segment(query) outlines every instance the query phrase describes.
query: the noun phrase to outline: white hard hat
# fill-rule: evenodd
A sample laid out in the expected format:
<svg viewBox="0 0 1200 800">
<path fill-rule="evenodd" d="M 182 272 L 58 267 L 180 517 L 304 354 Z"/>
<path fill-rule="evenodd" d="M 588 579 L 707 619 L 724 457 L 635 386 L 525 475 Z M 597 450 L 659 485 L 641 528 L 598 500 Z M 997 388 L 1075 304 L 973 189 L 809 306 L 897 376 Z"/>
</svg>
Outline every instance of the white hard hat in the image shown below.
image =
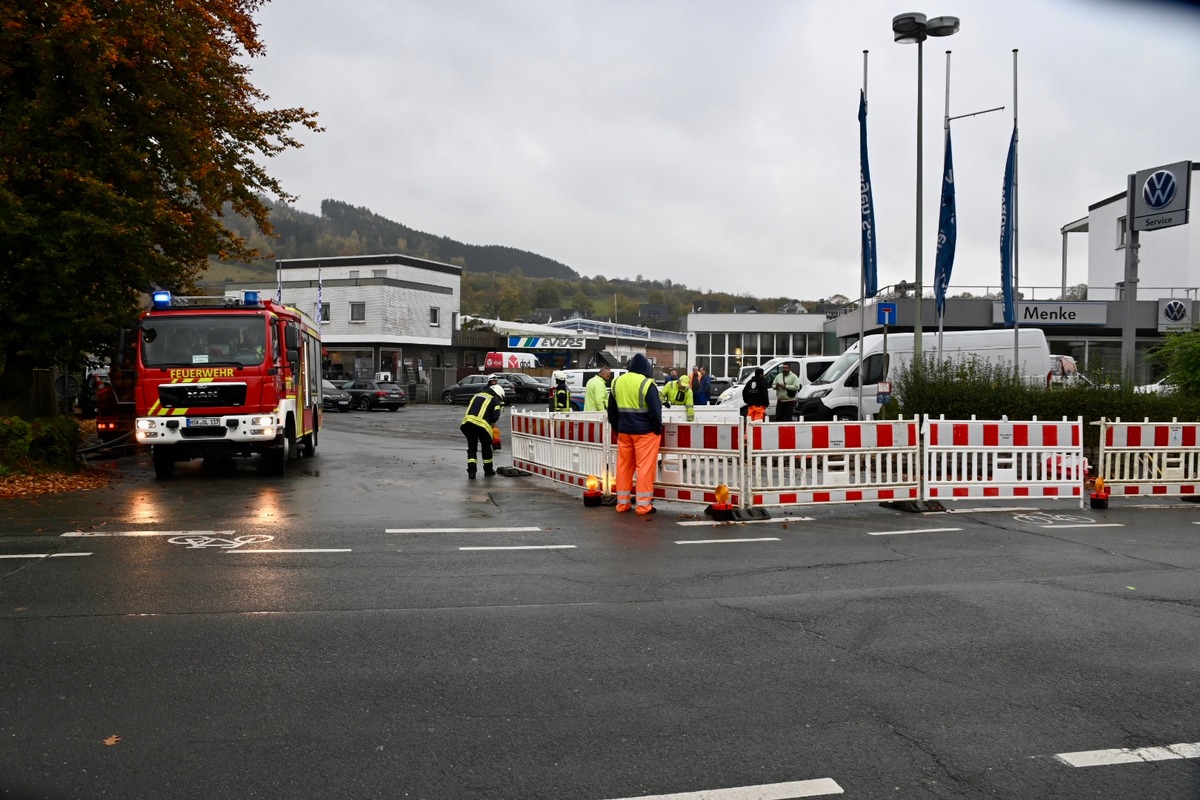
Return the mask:
<svg viewBox="0 0 1200 800">
<path fill-rule="evenodd" d="M 561 370 L 558 370 L 553 373 L 553 377 L 555 381 L 567 381 L 567 376 L 565 372 Z"/>
<path fill-rule="evenodd" d="M 502 400 L 506 398 L 504 387 L 498 384 L 496 384 L 491 386 L 492 391 Z"/>
</svg>

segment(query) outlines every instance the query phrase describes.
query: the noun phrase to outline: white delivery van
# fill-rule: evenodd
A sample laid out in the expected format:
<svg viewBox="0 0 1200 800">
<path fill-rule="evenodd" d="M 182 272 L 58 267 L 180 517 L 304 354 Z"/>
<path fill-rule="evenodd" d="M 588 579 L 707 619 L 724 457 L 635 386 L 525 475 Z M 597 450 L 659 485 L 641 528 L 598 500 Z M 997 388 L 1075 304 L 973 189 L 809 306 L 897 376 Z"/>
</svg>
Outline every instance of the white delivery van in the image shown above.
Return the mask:
<svg viewBox="0 0 1200 800">
<path fill-rule="evenodd" d="M 537 368 L 541 365 L 536 355 L 531 352 L 488 352 L 485 357 L 484 369 L 491 371 L 517 371 Z"/>
<path fill-rule="evenodd" d="M 877 392 L 881 381 L 893 382 L 901 369 L 912 362 L 914 333 L 894 333 L 887 336 L 887 359 L 884 358 L 884 335 L 875 334 L 863 338 L 865 384 L 859 389 L 859 347 L 857 342 L 837 359 L 822 376 L 800 391 L 796 412 L 807 421 L 860 418 L 860 395 L 862 417 L 878 414 Z M 1012 365 L 1014 353 L 1014 333 L 1010 328 L 944 332 L 941 352 L 937 353 L 938 337 L 936 331 L 922 335 L 922 357 L 932 356 L 938 361 L 966 362 L 973 359 L 983 364 Z M 1046 376 L 1051 368 L 1051 357 L 1043 330 L 1035 328 L 1019 329 L 1017 351 L 1021 375 L 1034 384 L 1044 386 Z"/>
<path fill-rule="evenodd" d="M 571 392 L 571 400 L 572 410 L 579 411 L 583 408 L 587 383 L 600 372 L 598 368 L 590 368 L 588 369 L 569 369 L 561 370 L 566 376 L 566 383 Z M 611 378 L 614 380 L 629 370 L 623 368 L 612 368 Z M 551 378 L 551 393 L 554 389 L 553 378 Z"/>
<path fill-rule="evenodd" d="M 802 389 L 821 376 L 838 358 L 831 356 L 816 356 L 812 357 L 782 357 L 774 358 L 761 365 L 769 387 L 773 384 L 783 363 L 789 364 L 790 370 L 799 377 Z M 744 403 L 742 394 L 744 385 L 753 374 L 756 367 L 743 367 L 737 383 L 731 386 L 720 395 L 717 404 L 740 408 Z M 775 391 L 769 391 L 770 404 L 767 411 L 768 418 L 775 415 Z"/>
</svg>

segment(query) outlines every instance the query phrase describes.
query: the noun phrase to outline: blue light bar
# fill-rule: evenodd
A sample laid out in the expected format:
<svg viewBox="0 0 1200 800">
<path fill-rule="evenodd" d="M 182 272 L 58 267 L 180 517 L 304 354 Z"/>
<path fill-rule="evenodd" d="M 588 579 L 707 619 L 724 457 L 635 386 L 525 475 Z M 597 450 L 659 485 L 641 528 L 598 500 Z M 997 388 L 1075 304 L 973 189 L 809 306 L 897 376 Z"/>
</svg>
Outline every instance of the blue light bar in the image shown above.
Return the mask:
<svg viewBox="0 0 1200 800">
<path fill-rule="evenodd" d="M 167 290 L 160 290 L 154 292 L 152 296 L 152 302 L 155 309 L 169 308 L 171 305 L 171 292 Z"/>
<path fill-rule="evenodd" d="M 252 306 L 259 305 L 260 303 L 259 295 L 257 291 L 246 291 L 244 293 L 243 304 L 247 306 Z"/>
</svg>

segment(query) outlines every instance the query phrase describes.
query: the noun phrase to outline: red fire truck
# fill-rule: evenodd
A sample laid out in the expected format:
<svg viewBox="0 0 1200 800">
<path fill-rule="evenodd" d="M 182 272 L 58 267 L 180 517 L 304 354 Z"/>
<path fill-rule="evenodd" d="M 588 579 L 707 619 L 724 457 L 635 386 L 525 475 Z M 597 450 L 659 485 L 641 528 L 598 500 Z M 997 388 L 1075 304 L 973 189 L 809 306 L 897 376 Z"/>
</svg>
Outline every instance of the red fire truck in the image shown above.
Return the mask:
<svg viewBox="0 0 1200 800">
<path fill-rule="evenodd" d="M 155 292 L 152 309 L 142 314 L 137 327 L 136 441 L 150 446 L 157 478 L 171 478 L 176 463 L 196 458 L 223 459 L 263 455 L 265 468 L 273 474 L 283 474 L 288 459 L 313 455 L 321 422 L 320 330 L 299 310 L 259 298 L 257 292 L 246 292 L 242 299 L 174 297 L 168 292 Z"/>
</svg>

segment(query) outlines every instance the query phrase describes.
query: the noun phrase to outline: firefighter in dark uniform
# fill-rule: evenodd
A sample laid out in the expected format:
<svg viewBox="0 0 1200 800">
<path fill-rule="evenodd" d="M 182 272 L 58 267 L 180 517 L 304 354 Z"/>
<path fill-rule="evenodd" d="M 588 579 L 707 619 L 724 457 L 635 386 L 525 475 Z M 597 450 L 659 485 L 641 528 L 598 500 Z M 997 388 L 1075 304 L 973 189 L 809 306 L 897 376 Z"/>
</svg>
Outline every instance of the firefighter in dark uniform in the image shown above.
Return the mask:
<svg viewBox="0 0 1200 800">
<path fill-rule="evenodd" d="M 549 400 L 549 410 L 552 412 L 569 413 L 571 410 L 571 395 L 570 390 L 567 384 L 567 376 L 562 370 L 554 372 L 553 376 L 556 382 L 556 386 L 552 389 Z"/>
<path fill-rule="evenodd" d="M 475 479 L 477 472 L 477 449 L 482 449 L 482 455 L 485 478 L 495 475 L 493 464 L 493 428 L 499 421 L 504 405 L 504 388 L 493 378 L 487 387 L 474 395 L 469 402 L 460 428 L 467 441 L 467 470 L 469 479 Z"/>
</svg>

